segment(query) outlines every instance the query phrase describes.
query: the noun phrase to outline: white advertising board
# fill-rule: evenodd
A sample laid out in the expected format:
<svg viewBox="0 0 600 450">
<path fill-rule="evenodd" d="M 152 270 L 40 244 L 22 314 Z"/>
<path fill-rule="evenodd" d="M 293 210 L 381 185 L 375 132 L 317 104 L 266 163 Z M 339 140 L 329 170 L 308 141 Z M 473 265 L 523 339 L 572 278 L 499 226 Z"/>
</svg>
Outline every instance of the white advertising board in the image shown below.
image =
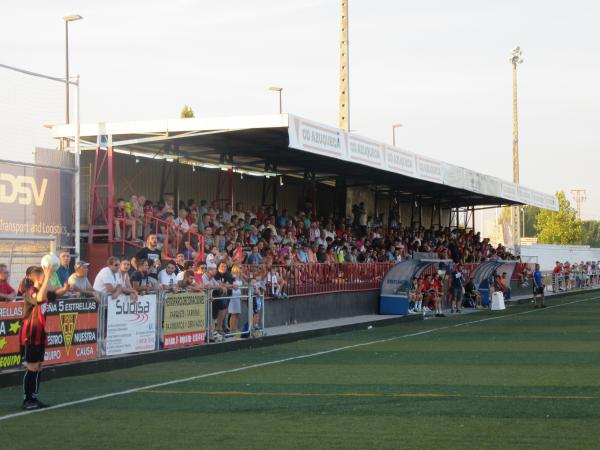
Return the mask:
<svg viewBox="0 0 600 450">
<path fill-rule="evenodd" d="M 106 342 L 106 355 L 115 355 L 155 350 L 156 344 L 157 308 L 157 294 L 138 296 L 137 301 L 133 302 L 128 296 L 120 295 L 115 299 L 108 297 Z"/>
</svg>

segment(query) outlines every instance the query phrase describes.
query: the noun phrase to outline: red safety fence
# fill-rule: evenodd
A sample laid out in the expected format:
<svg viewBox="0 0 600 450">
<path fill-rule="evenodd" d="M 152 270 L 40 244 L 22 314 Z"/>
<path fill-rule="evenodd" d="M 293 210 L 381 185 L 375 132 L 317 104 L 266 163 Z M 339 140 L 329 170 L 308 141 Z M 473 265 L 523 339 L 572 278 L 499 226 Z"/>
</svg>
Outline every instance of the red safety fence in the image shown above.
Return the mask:
<svg viewBox="0 0 600 450">
<path fill-rule="evenodd" d="M 375 262 L 371 263 L 334 263 L 330 264 L 324 263 L 297 263 L 290 266 L 274 266 L 274 272 L 264 264 L 242 265 L 245 276 L 260 274 L 266 279 L 268 294 L 270 297 L 273 292 L 271 282 L 272 277 L 269 273 L 274 273 L 277 285 L 281 292 L 291 296 L 297 296 L 344 291 L 379 290 L 383 279 L 387 271 L 396 263 L 392 262 Z"/>
<path fill-rule="evenodd" d="M 173 222 L 165 220 L 150 215 L 146 215 L 141 219 L 118 219 L 116 224 L 119 231 L 111 242 L 120 243 L 122 248 L 122 254 L 125 254 L 125 246 L 129 245 L 140 248 L 144 248 L 144 242 L 149 234 L 155 234 L 162 245 L 162 253 L 163 257 L 168 259 L 175 258 L 178 252 L 193 253 L 197 255 L 195 261 L 204 261 L 205 255 L 204 235 L 196 231 L 190 230 L 184 230 Z M 138 233 L 138 226 L 142 226 L 144 240 L 137 239 Z M 130 232 L 128 237 L 128 228 Z"/>
</svg>

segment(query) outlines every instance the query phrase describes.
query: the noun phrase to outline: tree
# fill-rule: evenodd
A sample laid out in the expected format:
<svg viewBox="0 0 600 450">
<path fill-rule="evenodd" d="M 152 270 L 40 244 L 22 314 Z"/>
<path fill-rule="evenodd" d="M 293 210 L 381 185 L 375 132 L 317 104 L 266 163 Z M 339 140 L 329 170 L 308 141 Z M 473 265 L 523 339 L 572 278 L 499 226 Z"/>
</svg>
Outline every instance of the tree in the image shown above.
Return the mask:
<svg viewBox="0 0 600 450">
<path fill-rule="evenodd" d="M 524 224 L 522 225 L 524 232 L 523 237 L 535 237 L 537 234 L 535 227 L 536 220 L 538 215 L 540 211 L 540 208 L 534 206 L 527 205 L 523 207 Z"/>
<path fill-rule="evenodd" d="M 191 107 L 187 105 L 184 105 L 180 113 L 180 118 L 194 118 L 195 116 L 193 111 Z"/>
<path fill-rule="evenodd" d="M 588 245 L 594 248 L 600 248 L 600 221 L 582 221 L 582 237 L 581 244 Z"/>
<path fill-rule="evenodd" d="M 541 210 L 537 216 L 535 227 L 538 233 L 538 242 L 548 244 L 560 244 L 564 245 L 573 244 L 580 244 L 582 236 L 582 222 L 577 218 L 575 210 L 571 207 L 563 191 L 559 191 L 556 195 L 559 205 L 559 211 Z"/>
</svg>

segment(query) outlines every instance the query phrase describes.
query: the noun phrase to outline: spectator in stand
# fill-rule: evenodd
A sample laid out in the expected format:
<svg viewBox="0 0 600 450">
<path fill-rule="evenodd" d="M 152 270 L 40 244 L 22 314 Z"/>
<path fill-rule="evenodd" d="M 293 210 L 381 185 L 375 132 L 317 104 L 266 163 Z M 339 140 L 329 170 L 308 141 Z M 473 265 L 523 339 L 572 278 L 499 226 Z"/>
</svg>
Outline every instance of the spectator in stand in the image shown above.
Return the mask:
<svg viewBox="0 0 600 450">
<path fill-rule="evenodd" d="M 133 194 L 130 197 L 130 201 L 126 203 L 126 211 L 131 219 L 133 224 L 132 229 L 132 240 L 137 240 L 140 238 L 140 234 L 144 231 L 142 227 L 144 212 L 137 195 Z M 142 199 L 144 197 L 139 197 Z"/>
<path fill-rule="evenodd" d="M 7 265 L 2 263 L 0 266 L 0 301 L 11 301 L 15 300 L 16 296 L 16 292 L 8 282 L 10 274 Z"/>
<path fill-rule="evenodd" d="M 153 216 L 155 216 L 153 203 L 149 200 L 145 200 L 144 197 L 140 197 L 140 201 L 144 198 L 143 207 L 143 235 L 145 240 L 150 233 L 154 226 Z"/>
<path fill-rule="evenodd" d="M 186 266 L 186 261 L 185 254 L 182 252 L 178 252 L 174 261 L 176 268 L 175 273 L 178 274 L 186 269 L 185 264 Z"/>
<path fill-rule="evenodd" d="M 100 270 L 97 275 L 93 284 L 93 289 L 103 294 L 109 295 L 114 299 L 122 293 L 122 286 L 119 285 L 117 278 L 117 274 L 119 270 L 120 262 L 119 258 L 113 256 L 108 258 L 106 267 Z"/>
<path fill-rule="evenodd" d="M 116 275 L 117 281 L 121 288 L 122 293 L 130 296 L 131 301 L 137 301 L 137 292 L 132 286 L 130 279 L 129 273 L 131 269 L 131 265 L 130 260 L 124 259 L 120 261 L 119 269 Z"/>
<path fill-rule="evenodd" d="M 544 308 L 546 306 L 544 302 L 545 298 L 545 291 L 543 282 L 542 273 L 540 270 L 540 265 L 536 264 L 532 275 L 533 287 L 533 298 L 535 303 L 534 307 L 536 308 L 540 307 Z M 538 296 L 540 299 L 540 303 L 538 306 Z"/>
<path fill-rule="evenodd" d="M 90 264 L 82 260 L 75 263 L 75 272 L 68 277 L 68 284 L 71 291 L 84 296 L 92 296 L 98 303 L 100 300 L 100 294 L 94 290 L 88 278 L 88 270 Z"/>
<path fill-rule="evenodd" d="M 218 249 L 216 246 L 212 246 L 209 253 L 207 253 L 206 258 L 206 264 L 207 268 L 214 269 L 218 268 L 217 267 L 217 261 Z"/>
<path fill-rule="evenodd" d="M 224 208 L 222 213 L 222 217 L 223 223 L 229 224 L 233 215 L 233 213 L 232 208 L 230 203 L 227 203 Z"/>
<path fill-rule="evenodd" d="M 258 264 L 262 263 L 263 258 L 262 257 L 258 251 L 258 246 L 254 245 L 252 248 L 251 253 L 247 256 L 246 260 L 246 264 Z"/>
<path fill-rule="evenodd" d="M 135 234 L 135 222 L 126 208 L 126 201 L 122 198 L 118 198 L 116 206 L 114 210 L 114 226 L 115 238 L 116 240 L 127 239 L 132 239 Z"/>
<path fill-rule="evenodd" d="M 159 289 L 160 286 L 155 278 L 151 277 L 149 273 L 149 264 L 148 260 L 144 259 L 140 259 L 137 263 L 139 269 L 133 272 L 130 278 L 132 288 L 140 295 L 143 295 L 150 292 L 154 292 Z"/>
<path fill-rule="evenodd" d="M 175 262 L 169 261 L 166 266 L 163 270 L 159 272 L 158 277 L 158 282 L 166 291 L 177 292 L 177 277 L 175 272 L 176 268 Z"/>
<path fill-rule="evenodd" d="M 139 270 L 138 261 L 142 260 L 146 260 L 154 262 L 157 261 L 160 263 L 161 256 L 161 252 L 158 248 L 158 242 L 157 235 L 153 234 L 149 234 L 146 240 L 146 244 L 144 248 L 139 251 L 132 260 L 131 262 L 134 268 Z"/>
<path fill-rule="evenodd" d="M 187 219 L 188 215 L 188 211 L 187 210 L 182 208 L 179 212 L 178 216 L 173 222 L 179 233 L 182 234 L 188 233 L 190 229 L 190 225 Z"/>
<path fill-rule="evenodd" d="M 59 263 L 60 263 L 59 267 L 56 271 L 56 275 L 60 281 L 60 285 L 63 286 L 67 283 L 71 274 L 70 269 L 70 265 L 71 257 L 69 251 L 64 249 L 59 252 Z"/>
</svg>

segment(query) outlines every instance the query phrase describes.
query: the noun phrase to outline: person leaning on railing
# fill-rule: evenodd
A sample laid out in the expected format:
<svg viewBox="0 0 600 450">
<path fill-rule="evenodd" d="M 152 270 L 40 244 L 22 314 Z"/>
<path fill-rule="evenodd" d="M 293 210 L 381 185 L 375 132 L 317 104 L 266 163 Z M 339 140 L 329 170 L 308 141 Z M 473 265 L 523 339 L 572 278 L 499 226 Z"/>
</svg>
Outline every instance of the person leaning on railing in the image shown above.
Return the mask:
<svg viewBox="0 0 600 450">
<path fill-rule="evenodd" d="M 138 294 L 143 295 L 147 293 L 155 292 L 161 288 L 157 280 L 150 275 L 149 270 L 149 261 L 145 259 L 141 259 L 137 261 L 138 270 L 134 271 L 130 277 L 132 287 Z"/>
<path fill-rule="evenodd" d="M 203 286 L 195 280 L 195 274 L 193 270 L 187 270 L 183 272 L 183 278 L 177 282 L 177 286 L 179 290 L 189 292 L 199 292 L 203 290 Z"/>
<path fill-rule="evenodd" d="M 88 278 L 88 270 L 90 264 L 82 260 L 75 263 L 75 272 L 69 276 L 68 281 L 69 289 L 73 292 L 83 296 L 92 296 L 97 302 L 100 301 L 100 293 L 94 290 Z"/>
<path fill-rule="evenodd" d="M 0 301 L 11 301 L 15 300 L 16 296 L 16 292 L 8 282 L 8 280 L 10 273 L 6 264 L 0 264 Z"/>
</svg>

